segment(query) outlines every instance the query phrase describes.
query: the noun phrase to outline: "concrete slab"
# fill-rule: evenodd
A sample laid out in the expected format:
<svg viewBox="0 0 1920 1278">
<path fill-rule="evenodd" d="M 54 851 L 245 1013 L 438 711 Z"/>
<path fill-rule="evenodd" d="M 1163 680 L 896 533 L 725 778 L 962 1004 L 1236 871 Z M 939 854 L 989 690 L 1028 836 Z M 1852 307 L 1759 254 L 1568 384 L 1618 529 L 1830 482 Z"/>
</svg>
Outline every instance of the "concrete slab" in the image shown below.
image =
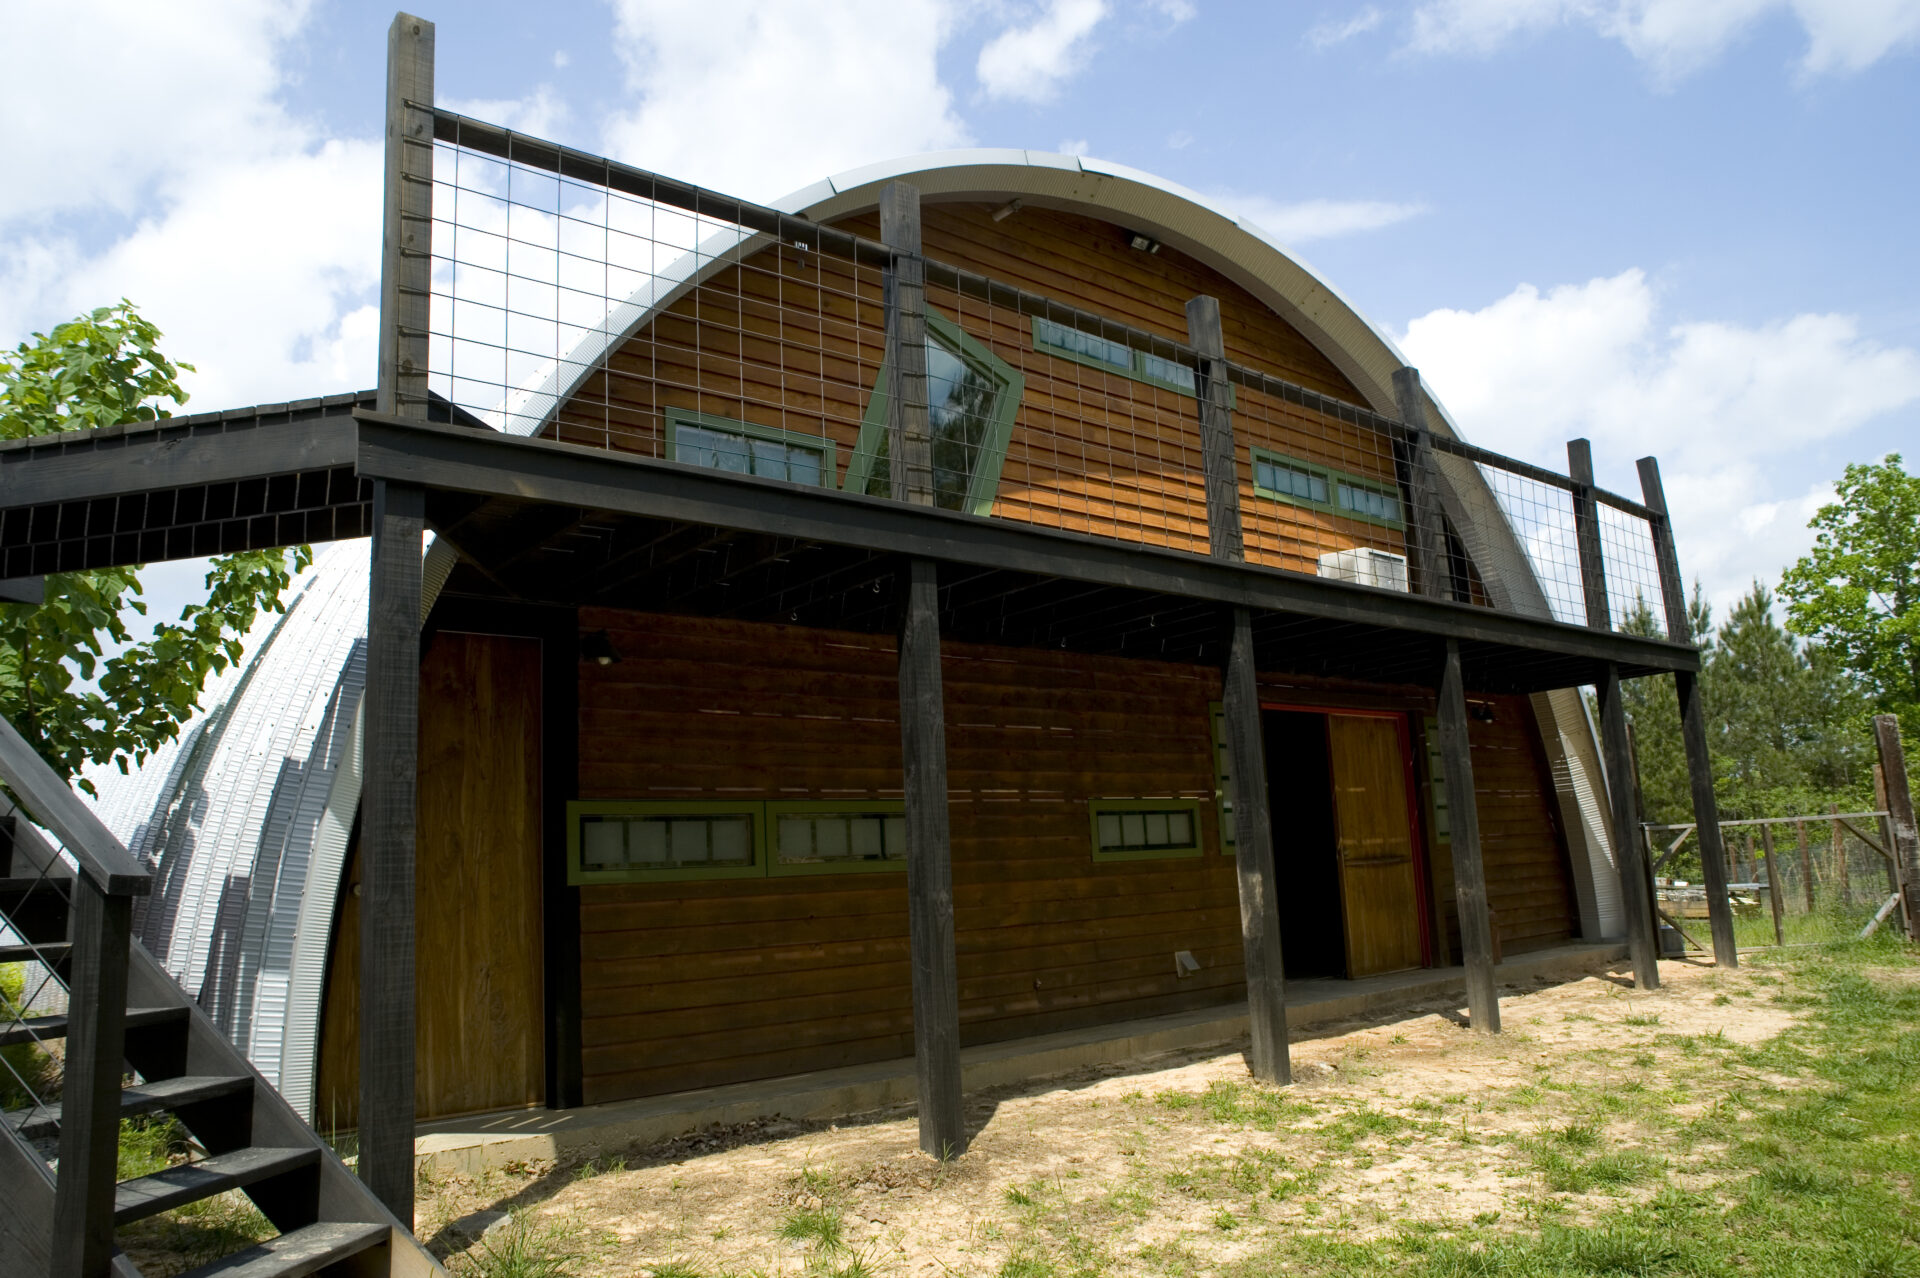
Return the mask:
<svg viewBox="0 0 1920 1278">
<path fill-rule="evenodd" d="M 916 1090 L 912 1058 L 902 1059 L 565 1110 L 514 1110 L 425 1123 L 417 1130 L 416 1159 L 423 1168 L 472 1172 L 515 1161 L 592 1158 L 704 1130 L 765 1120 L 832 1121 L 914 1101 Z M 962 1053 L 963 1085 L 967 1092 L 1025 1083 L 1090 1067 L 1142 1062 L 1172 1052 L 1232 1044 L 1247 1034 L 1244 1004 L 1226 1005 L 972 1047 Z M 1314 1025 L 1372 1016 L 1442 997 L 1464 996 L 1464 971 L 1455 967 L 1409 971 L 1353 981 L 1335 979 L 1288 982 L 1289 1025 L 1296 1040 Z M 1502 984 L 1575 979 L 1626 959 L 1624 942 L 1578 943 L 1511 957 L 1497 970 Z"/>
</svg>

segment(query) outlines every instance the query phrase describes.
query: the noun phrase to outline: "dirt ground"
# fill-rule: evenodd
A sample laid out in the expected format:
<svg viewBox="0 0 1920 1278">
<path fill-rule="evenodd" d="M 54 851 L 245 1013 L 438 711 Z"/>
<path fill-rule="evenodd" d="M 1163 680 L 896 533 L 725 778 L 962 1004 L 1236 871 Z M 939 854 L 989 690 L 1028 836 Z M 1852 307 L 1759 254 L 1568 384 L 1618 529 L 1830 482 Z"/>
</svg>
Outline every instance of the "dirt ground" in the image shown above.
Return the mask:
<svg viewBox="0 0 1920 1278">
<path fill-rule="evenodd" d="M 504 1273 L 502 1240 L 515 1230 L 528 1251 L 566 1259 L 569 1273 L 685 1278 L 692 1274 L 947 1275 L 1209 1270 L 1247 1253 L 1274 1229 L 1316 1229 L 1353 1240 L 1422 1220 L 1437 1228 L 1524 1216 L 1544 1193 L 1535 1156 L 1544 1135 L 1626 1152 L 1611 1157 L 1658 1157 L 1662 1131 L 1719 1096 L 1700 1062 L 1704 1045 L 1761 1042 L 1792 1023 L 1773 975 L 1746 969 L 1731 974 L 1676 960 L 1662 964 L 1663 989 L 1639 994 L 1620 969 L 1566 982 L 1502 987 L 1504 1034 L 1486 1037 L 1463 1028 L 1458 1005 L 1420 1003 L 1365 1023 L 1333 1023 L 1294 1033 L 1294 1088 L 1253 1087 L 1238 1047 L 1176 1053 L 969 1097 L 970 1149 L 944 1166 L 916 1152 L 913 1114 L 898 1108 L 823 1127 L 777 1122 L 689 1137 L 583 1166 L 527 1165 L 421 1180 L 418 1231 L 455 1272 Z M 516 1223 L 476 1244 L 450 1224 L 480 1209 L 512 1211 Z"/>
</svg>

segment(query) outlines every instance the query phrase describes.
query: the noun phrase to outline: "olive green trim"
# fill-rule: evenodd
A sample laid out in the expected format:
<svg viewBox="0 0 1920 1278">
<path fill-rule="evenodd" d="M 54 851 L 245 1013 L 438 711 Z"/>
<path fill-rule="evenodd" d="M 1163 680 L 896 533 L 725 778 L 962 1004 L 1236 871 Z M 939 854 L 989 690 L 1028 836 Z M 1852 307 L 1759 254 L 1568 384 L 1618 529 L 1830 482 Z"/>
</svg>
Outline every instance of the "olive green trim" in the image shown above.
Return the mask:
<svg viewBox="0 0 1920 1278">
<path fill-rule="evenodd" d="M 667 460 L 677 460 L 677 443 L 673 426 L 682 424 L 812 449 L 822 455 L 822 476 L 820 486 L 834 488 L 837 462 L 837 448 L 835 442 L 827 437 L 760 425 L 674 407 L 667 407 L 662 410 L 667 426 L 664 445 L 664 455 Z"/>
<path fill-rule="evenodd" d="M 1046 341 L 1040 334 L 1041 316 L 1032 316 L 1030 326 L 1033 348 L 1038 352 L 1150 385 L 1189 397 L 1196 397 L 1196 389 L 1152 374 L 1145 369 L 1149 353 L 1127 348 L 1130 364 L 1125 367 Z M 1237 408 L 1237 389 L 1229 382 L 1228 389 L 1229 410 Z"/>
<path fill-rule="evenodd" d="M 780 858 L 777 843 L 777 822 L 782 815 L 862 815 L 875 814 L 896 815 L 904 812 L 904 802 L 899 800 L 858 800 L 844 801 L 822 800 L 769 801 L 764 803 L 768 874 L 773 877 L 847 873 L 902 872 L 906 869 L 906 858 L 893 859 L 823 862 L 783 862 Z"/>
<path fill-rule="evenodd" d="M 1257 466 L 1254 490 L 1257 496 L 1282 503 L 1325 512 L 1335 517 L 1405 531 L 1405 522 L 1381 519 L 1365 513 L 1344 508 L 1337 503 L 1336 486 L 1341 483 L 1393 497 L 1405 511 L 1405 499 L 1395 484 L 1361 476 L 1256 446 L 1250 449 L 1252 459 L 1317 474 L 1328 482 L 1329 498 L 1326 502 L 1318 502 L 1263 487 L 1257 481 Z"/>
<path fill-rule="evenodd" d="M 984 516 L 991 515 L 1015 419 L 1024 394 L 1025 380 L 1022 374 L 942 315 L 928 307 L 926 317 L 929 333 L 963 361 L 972 364 L 1003 384 L 961 508 L 964 512 Z M 866 492 L 886 428 L 886 388 L 892 368 L 883 363 L 863 414 L 860 434 L 841 486 L 848 492 Z"/>
<path fill-rule="evenodd" d="M 1122 799 L 1096 798 L 1089 801 L 1090 834 L 1093 859 L 1097 862 L 1196 858 L 1202 855 L 1202 831 L 1199 800 L 1170 798 L 1160 799 Z M 1102 814 L 1147 811 L 1169 811 L 1182 810 L 1189 812 L 1193 841 L 1191 846 L 1162 849 L 1106 851 L 1100 847 L 1099 820 Z"/>
<path fill-rule="evenodd" d="M 567 803 L 568 845 L 568 881 L 570 885 L 691 881 L 764 877 L 766 861 L 763 804 L 757 801 L 734 802 L 697 800 L 623 801 L 574 801 Z M 583 867 L 581 841 L 582 817 L 590 816 L 681 815 L 717 815 L 722 814 L 744 815 L 751 819 L 754 861 L 752 865 L 699 868 L 677 867 L 657 869 L 630 867 L 618 870 L 591 870 Z"/>
<path fill-rule="evenodd" d="M 1232 797 L 1229 792 L 1231 757 L 1231 750 L 1226 738 L 1223 702 L 1211 700 L 1208 704 L 1210 731 L 1214 752 L 1215 791 L 1220 835 L 1220 851 L 1226 855 L 1233 855 L 1236 843 L 1236 831 Z"/>
<path fill-rule="evenodd" d="M 1422 719 L 1423 748 L 1427 751 L 1427 782 L 1425 799 L 1427 807 L 1428 827 L 1434 843 L 1450 845 L 1450 817 L 1444 759 L 1438 743 L 1437 717 L 1429 715 Z"/>
</svg>

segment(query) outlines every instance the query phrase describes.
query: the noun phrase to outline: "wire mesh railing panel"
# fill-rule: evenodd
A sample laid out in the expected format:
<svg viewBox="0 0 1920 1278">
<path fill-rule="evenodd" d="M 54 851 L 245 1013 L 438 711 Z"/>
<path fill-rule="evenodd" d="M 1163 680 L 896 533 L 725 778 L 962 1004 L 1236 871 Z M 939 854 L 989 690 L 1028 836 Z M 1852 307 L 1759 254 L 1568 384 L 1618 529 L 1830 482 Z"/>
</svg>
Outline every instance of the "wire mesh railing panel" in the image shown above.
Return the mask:
<svg viewBox="0 0 1920 1278">
<path fill-rule="evenodd" d="M 29 846 L 33 836 L 16 808 L 12 818 L 14 835 L 6 875 L 0 878 L 0 1108 L 30 1118 L 60 1102 L 65 1032 L 49 1032 L 43 1019 L 67 1012 L 67 989 L 59 974 L 66 960 L 68 922 L 76 883 L 74 866 L 58 852 L 36 857 L 48 845 Z"/>
<path fill-rule="evenodd" d="M 1476 467 L 1499 506 L 1509 532 L 1526 555 L 1535 582 L 1554 620 L 1584 626 L 1587 618 L 1572 494 L 1567 490 L 1497 466 L 1481 463 Z"/>
<path fill-rule="evenodd" d="M 1611 624 L 1613 628 L 1631 633 L 1667 637 L 1668 627 L 1657 550 L 1651 526 L 1645 518 L 1601 502 L 1596 504 Z"/>
</svg>

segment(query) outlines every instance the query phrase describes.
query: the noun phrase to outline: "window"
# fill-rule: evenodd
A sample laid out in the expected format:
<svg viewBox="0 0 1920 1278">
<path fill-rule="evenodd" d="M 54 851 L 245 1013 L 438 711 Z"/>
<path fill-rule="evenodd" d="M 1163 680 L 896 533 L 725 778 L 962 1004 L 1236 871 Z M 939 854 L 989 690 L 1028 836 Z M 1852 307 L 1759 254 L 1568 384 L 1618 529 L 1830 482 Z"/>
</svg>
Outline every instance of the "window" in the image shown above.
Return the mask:
<svg viewBox="0 0 1920 1278">
<path fill-rule="evenodd" d="M 1432 835 L 1436 842 L 1450 842 L 1450 822 L 1444 761 L 1440 746 L 1437 719 L 1428 715 L 1424 721 L 1424 735 L 1427 753 L 1427 768 Z"/>
<path fill-rule="evenodd" d="M 1094 860 L 1123 860 L 1192 857 L 1200 855 L 1200 822 L 1198 801 L 1175 799 L 1094 799 L 1090 803 Z"/>
<path fill-rule="evenodd" d="M 725 471 L 818 486 L 830 486 L 834 483 L 835 446 L 829 439 L 671 408 L 666 410 L 666 456 L 672 460 Z"/>
<path fill-rule="evenodd" d="M 837 803 L 832 801 L 804 802 L 781 802 L 766 803 L 772 853 L 770 873 L 785 874 L 904 869 L 907 852 L 904 805 L 898 801 Z"/>
<path fill-rule="evenodd" d="M 1216 779 L 1216 797 L 1220 824 L 1222 851 L 1226 852 L 1235 846 L 1235 824 L 1231 789 L 1232 763 L 1231 750 L 1227 739 L 1223 705 L 1219 702 L 1211 702 L 1208 706 L 1213 733 Z"/>
<path fill-rule="evenodd" d="M 990 514 L 1014 420 L 1025 387 L 1020 374 L 948 320 L 929 309 L 927 316 L 926 363 L 935 499 L 938 507 L 981 515 Z M 891 496 L 890 447 L 887 426 L 887 392 L 891 369 L 883 365 L 863 419 L 861 435 L 843 484 L 847 490 L 878 496 Z"/>
<path fill-rule="evenodd" d="M 570 804 L 569 882 L 575 884 L 751 877 L 763 875 L 760 803 L 668 802 L 578 802 Z"/>
<path fill-rule="evenodd" d="M 1126 376 L 1190 396 L 1197 394 L 1195 369 L 1190 366 L 1037 317 L 1032 320 L 1034 347 L 1039 351 Z M 1229 385 L 1229 405 L 1236 403 L 1233 388 Z"/>
<path fill-rule="evenodd" d="M 1404 528 L 1401 503 L 1396 486 L 1390 481 L 1372 480 L 1256 447 L 1250 451 L 1256 495 L 1289 504 L 1316 508 L 1345 517 L 1397 528 Z"/>
</svg>

